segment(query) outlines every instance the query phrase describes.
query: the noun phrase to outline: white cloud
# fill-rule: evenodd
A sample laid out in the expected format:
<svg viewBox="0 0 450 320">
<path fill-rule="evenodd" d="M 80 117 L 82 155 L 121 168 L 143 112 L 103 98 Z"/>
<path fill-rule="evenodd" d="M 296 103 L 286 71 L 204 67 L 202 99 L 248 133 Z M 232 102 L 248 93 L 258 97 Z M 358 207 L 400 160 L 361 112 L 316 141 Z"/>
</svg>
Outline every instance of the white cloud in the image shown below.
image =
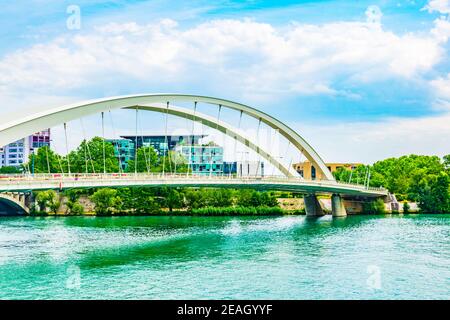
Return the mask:
<svg viewBox="0 0 450 320">
<path fill-rule="evenodd" d="M 428 12 L 432 13 L 433 12 L 438 12 L 444 14 L 450 14 L 450 0 L 430 0 L 426 6 L 423 8 L 429 11 Z"/>
<path fill-rule="evenodd" d="M 111 24 L 98 27 L 94 33 L 60 37 L 50 42 L 14 52 L 0 59 L 0 93 L 30 90 L 45 93 L 64 92 L 89 88 L 104 89 L 113 82 L 141 83 L 149 86 L 159 83 L 184 83 L 199 82 L 208 87 L 222 87 L 225 82 L 229 91 L 238 96 L 247 95 L 251 96 L 280 94 L 291 95 L 325 94 L 330 95 L 349 94 L 332 87 L 337 78 L 346 78 L 355 82 L 371 82 L 393 77 L 410 79 L 430 70 L 445 54 L 439 39 L 433 34 L 424 35 L 414 34 L 399 35 L 382 29 L 377 23 L 339 22 L 321 25 L 303 24 L 292 24 L 287 29 L 248 20 L 215 20 L 182 30 L 174 20 L 164 20 L 150 25 L 140 25 L 135 23 Z"/>
<path fill-rule="evenodd" d="M 382 12 L 368 11 L 369 22 L 338 22 L 319 25 L 294 23 L 280 28 L 250 20 L 214 20 L 187 28 L 182 28 L 172 19 L 146 25 L 134 23 L 102 25 L 93 32 L 62 36 L 52 41 L 10 53 L 0 59 L 0 97 L 3 103 L 0 113 L 5 113 L 9 106 L 17 107 L 67 103 L 67 95 L 80 95 L 89 89 L 101 96 L 111 89 L 118 90 L 123 84 L 132 94 L 135 83 L 151 92 L 155 86 L 196 87 L 201 92 L 220 91 L 222 96 L 232 96 L 236 100 L 244 99 L 249 102 L 300 95 L 318 95 L 345 96 L 350 99 L 360 99 L 357 93 L 334 87 L 337 80 L 343 79 L 354 84 L 383 81 L 387 79 L 414 80 L 432 69 L 447 53 L 444 47 L 450 36 L 450 21 L 438 18 L 429 33 L 409 33 L 401 35 L 383 29 L 380 22 Z M 373 161 L 380 158 L 408 153 L 445 154 L 450 148 L 446 137 L 450 136 L 450 114 L 441 116 L 410 119 L 391 119 L 375 123 L 350 123 L 322 126 L 297 126 L 304 135 L 327 161 Z M 441 101 L 440 106 L 447 110 L 450 93 L 450 75 L 429 82 Z M 446 7 L 440 1 L 430 1 L 427 10 L 446 13 Z"/>
<path fill-rule="evenodd" d="M 450 112 L 441 116 L 405 119 L 399 118 L 394 118 L 379 122 L 363 122 L 339 124 L 315 125 L 294 125 L 298 130 L 325 160 L 329 162 L 349 161 L 367 163 L 390 157 L 397 157 L 407 154 L 444 155 L 450 153 L 450 143 L 448 139 L 450 135 Z"/>
<path fill-rule="evenodd" d="M 450 110 L 450 73 L 445 77 L 440 77 L 436 79 L 431 81 L 431 85 L 435 92 L 435 94 L 438 100 L 437 101 L 437 107 L 440 109 L 445 109 Z"/>
</svg>

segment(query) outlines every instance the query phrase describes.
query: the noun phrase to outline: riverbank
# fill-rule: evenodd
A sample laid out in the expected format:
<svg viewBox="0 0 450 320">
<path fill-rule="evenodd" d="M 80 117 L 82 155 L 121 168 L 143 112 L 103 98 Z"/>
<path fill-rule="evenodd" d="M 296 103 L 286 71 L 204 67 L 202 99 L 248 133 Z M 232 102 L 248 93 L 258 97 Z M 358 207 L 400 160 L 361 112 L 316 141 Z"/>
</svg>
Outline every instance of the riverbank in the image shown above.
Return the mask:
<svg viewBox="0 0 450 320">
<path fill-rule="evenodd" d="M 70 214 L 62 212 L 35 212 L 28 215 L 37 217 L 42 216 L 67 217 L 74 216 L 96 216 L 103 217 L 126 216 L 206 216 L 280 216 L 301 215 L 305 215 L 305 210 L 285 210 L 279 207 L 233 207 L 229 207 L 207 207 L 188 210 L 160 210 L 155 212 L 143 213 L 131 212 L 133 211 L 126 212 L 122 211 L 116 212 L 110 212 L 106 214 L 97 214 L 95 211 L 91 212 L 85 212 L 78 214 Z"/>
</svg>

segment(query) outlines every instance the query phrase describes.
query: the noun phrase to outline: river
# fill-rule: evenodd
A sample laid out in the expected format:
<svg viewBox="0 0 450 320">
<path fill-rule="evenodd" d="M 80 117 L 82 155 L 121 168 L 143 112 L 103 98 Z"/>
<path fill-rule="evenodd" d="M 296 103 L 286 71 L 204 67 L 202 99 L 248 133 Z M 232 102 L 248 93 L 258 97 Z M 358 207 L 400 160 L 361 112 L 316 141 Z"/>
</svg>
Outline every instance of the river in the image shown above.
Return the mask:
<svg viewBox="0 0 450 320">
<path fill-rule="evenodd" d="M 269 217 L 120 217 L 106 218 L 86 217 L 44 218 L 22 217 L 0 218 L 0 299 L 417 299 L 450 299 L 450 215 L 353 216 L 342 219 L 333 219 L 328 216 L 317 219 L 310 219 L 303 216 Z"/>
</svg>

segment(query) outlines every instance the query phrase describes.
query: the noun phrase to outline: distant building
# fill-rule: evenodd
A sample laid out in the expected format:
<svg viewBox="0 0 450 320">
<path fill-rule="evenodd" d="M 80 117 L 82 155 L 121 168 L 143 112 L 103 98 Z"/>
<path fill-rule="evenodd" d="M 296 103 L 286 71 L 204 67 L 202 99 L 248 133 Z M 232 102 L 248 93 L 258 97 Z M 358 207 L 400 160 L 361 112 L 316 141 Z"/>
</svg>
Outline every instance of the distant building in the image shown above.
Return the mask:
<svg viewBox="0 0 450 320">
<path fill-rule="evenodd" d="M 48 129 L 34 134 L 28 137 L 29 143 L 29 144 L 33 149 L 37 149 L 43 146 L 50 146 L 50 129 Z"/>
<path fill-rule="evenodd" d="M 50 128 L 36 133 L 27 137 L 16 141 L 7 145 L 0 149 L 0 167 L 6 166 L 10 166 L 19 167 L 28 161 L 30 154 L 36 153 L 38 148 L 45 146 L 50 146 Z"/>
<path fill-rule="evenodd" d="M 312 165 L 310 161 L 304 161 L 306 162 L 297 163 L 293 165 L 294 168 L 304 179 L 319 180 L 323 178 L 321 174 L 316 169 L 314 165 Z M 353 170 L 360 165 L 363 165 L 360 163 L 326 163 L 327 168 L 333 173 L 334 172 L 341 168 L 344 168 L 349 170 Z"/>
<path fill-rule="evenodd" d="M 140 136 L 122 136 L 120 137 L 132 141 L 137 148 L 146 147 L 153 147 L 159 156 L 166 155 L 168 151 L 173 151 L 178 145 L 182 144 L 186 144 L 195 145 L 199 144 L 199 140 L 207 136 L 205 135 L 181 136 L 175 136 L 167 135 L 169 136 L 161 135 L 148 135 Z"/>
<path fill-rule="evenodd" d="M 134 159 L 135 151 L 135 149 L 134 142 L 127 139 L 107 139 L 106 142 L 109 142 L 113 144 L 115 157 L 118 159 L 121 166 L 122 170 L 126 170 L 127 169 L 129 160 L 130 160 Z"/>
<path fill-rule="evenodd" d="M 237 161 L 233 162 L 224 162 L 224 174 L 234 174 L 239 177 L 258 176 L 264 176 L 265 172 L 264 171 L 264 162 L 260 161 Z"/>
<path fill-rule="evenodd" d="M 209 145 L 178 145 L 175 150 L 181 154 L 187 159 L 189 166 L 194 174 L 206 174 L 219 175 L 224 172 L 223 151 L 223 147 L 219 146 Z"/>
</svg>

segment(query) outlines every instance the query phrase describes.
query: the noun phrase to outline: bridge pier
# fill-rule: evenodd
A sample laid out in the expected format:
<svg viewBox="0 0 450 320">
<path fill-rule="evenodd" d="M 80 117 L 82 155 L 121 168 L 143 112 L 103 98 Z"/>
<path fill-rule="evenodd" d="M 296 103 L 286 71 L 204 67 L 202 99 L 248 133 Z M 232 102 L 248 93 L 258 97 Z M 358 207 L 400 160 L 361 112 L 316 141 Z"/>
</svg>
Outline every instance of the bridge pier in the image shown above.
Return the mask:
<svg viewBox="0 0 450 320">
<path fill-rule="evenodd" d="M 343 217 L 347 216 L 347 213 L 344 205 L 344 201 L 342 197 L 338 194 L 333 194 L 331 198 L 332 209 L 332 213 L 333 217 Z"/>
<path fill-rule="evenodd" d="M 309 194 L 304 196 L 304 200 L 306 215 L 309 216 L 321 216 L 325 215 L 319 202 L 315 194 Z"/>
</svg>

